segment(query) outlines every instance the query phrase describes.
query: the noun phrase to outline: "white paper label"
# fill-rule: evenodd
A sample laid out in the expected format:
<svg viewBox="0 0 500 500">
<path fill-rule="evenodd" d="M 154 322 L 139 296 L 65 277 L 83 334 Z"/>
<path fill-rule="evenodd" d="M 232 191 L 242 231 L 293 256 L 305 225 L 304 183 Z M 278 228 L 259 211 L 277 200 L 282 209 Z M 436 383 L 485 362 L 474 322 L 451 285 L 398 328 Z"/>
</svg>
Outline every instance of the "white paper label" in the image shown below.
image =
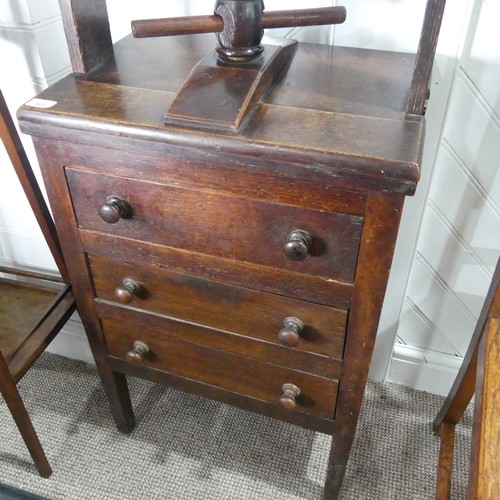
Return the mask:
<svg viewBox="0 0 500 500">
<path fill-rule="evenodd" d="M 34 98 L 26 103 L 26 106 L 34 107 L 39 108 L 50 108 L 57 104 L 57 101 L 47 100 L 38 98 Z"/>
</svg>

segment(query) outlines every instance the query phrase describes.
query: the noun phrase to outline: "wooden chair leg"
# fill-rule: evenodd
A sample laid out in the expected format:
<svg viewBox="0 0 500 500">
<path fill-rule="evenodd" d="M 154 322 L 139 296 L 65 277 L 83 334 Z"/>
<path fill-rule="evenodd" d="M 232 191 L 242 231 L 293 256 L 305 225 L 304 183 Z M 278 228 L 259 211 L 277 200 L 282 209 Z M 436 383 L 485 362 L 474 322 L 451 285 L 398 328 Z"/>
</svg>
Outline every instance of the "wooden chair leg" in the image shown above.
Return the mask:
<svg viewBox="0 0 500 500">
<path fill-rule="evenodd" d="M 436 500 L 450 500 L 453 468 L 454 440 L 455 430 L 456 424 L 452 422 L 443 421 L 437 433 L 441 436 L 441 443 L 438 470 L 436 494 Z"/>
<path fill-rule="evenodd" d="M 20 432 L 22 437 L 41 476 L 46 478 L 50 476 L 52 471 L 29 416 L 5 361 L 0 353 L 0 390 Z"/>
</svg>

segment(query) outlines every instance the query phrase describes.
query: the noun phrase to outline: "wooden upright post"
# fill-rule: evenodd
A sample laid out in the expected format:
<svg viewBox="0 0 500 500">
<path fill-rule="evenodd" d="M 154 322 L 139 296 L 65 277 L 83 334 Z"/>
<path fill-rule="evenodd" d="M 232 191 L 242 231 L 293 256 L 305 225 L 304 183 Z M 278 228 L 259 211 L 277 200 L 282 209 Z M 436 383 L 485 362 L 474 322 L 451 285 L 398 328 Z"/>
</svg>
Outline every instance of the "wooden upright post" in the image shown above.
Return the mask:
<svg viewBox="0 0 500 500">
<path fill-rule="evenodd" d="M 77 73 L 86 73 L 112 55 L 113 48 L 107 10 L 105 0 L 59 0 L 73 71 Z"/>
</svg>

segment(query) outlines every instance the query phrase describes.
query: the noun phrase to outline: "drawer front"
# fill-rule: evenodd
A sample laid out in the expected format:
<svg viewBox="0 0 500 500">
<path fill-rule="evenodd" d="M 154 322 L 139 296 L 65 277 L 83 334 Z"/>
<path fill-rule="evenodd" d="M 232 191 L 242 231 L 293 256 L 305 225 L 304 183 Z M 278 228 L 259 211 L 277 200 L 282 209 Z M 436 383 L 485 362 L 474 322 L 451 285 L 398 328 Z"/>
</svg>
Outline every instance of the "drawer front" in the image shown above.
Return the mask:
<svg viewBox="0 0 500 500">
<path fill-rule="evenodd" d="M 86 229 L 234 260 L 264 265 L 351 283 L 354 278 L 363 219 L 358 216 L 309 209 L 203 191 L 182 188 L 118 177 L 103 175 L 67 168 L 67 177 L 79 226 Z M 115 223 L 106 223 L 98 213 L 110 195 L 126 200 L 128 213 Z M 283 249 L 288 243 L 291 256 L 299 254 L 304 260 L 290 260 Z M 300 239 L 305 234 L 311 238 Z"/>
<path fill-rule="evenodd" d="M 242 288 L 135 264 L 111 260 L 98 256 L 89 256 L 96 294 L 98 298 L 121 303 L 183 320 L 250 337 L 297 350 L 320 354 L 338 359 L 342 358 L 348 312 L 275 295 Z"/>
<path fill-rule="evenodd" d="M 149 352 L 143 356 L 142 367 L 157 369 L 167 373 L 207 384 L 253 398 L 277 404 L 283 393 L 281 388 L 285 384 L 292 384 L 300 389 L 300 394 L 296 399 L 296 407 L 291 410 L 333 419 L 338 386 L 338 381 L 312 375 L 214 349 L 179 340 L 171 336 L 162 329 L 136 329 L 122 323 L 109 322 L 105 319 L 102 323 L 109 355 L 121 359 L 126 359 L 127 353 L 133 350 L 134 343 L 139 340 L 148 346 Z M 166 320 L 165 330 L 188 330 L 197 326 Z M 182 331 L 178 335 L 185 335 Z"/>
</svg>

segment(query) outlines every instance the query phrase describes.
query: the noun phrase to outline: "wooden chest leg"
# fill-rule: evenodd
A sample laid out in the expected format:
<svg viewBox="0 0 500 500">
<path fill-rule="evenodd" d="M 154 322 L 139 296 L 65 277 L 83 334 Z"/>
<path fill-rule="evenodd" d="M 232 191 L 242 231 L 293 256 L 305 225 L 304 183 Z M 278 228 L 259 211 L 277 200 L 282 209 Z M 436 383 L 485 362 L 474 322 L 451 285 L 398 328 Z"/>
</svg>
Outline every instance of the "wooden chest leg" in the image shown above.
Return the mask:
<svg viewBox="0 0 500 500">
<path fill-rule="evenodd" d="M 131 432 L 135 426 L 135 420 L 127 381 L 125 375 L 121 373 L 112 370 L 106 361 L 97 362 L 98 369 L 104 389 L 110 405 L 111 412 L 117 428 L 120 432 L 127 433 Z"/>
<path fill-rule="evenodd" d="M 338 498 L 355 434 L 379 321 L 401 215 L 403 200 L 403 196 L 378 194 L 368 197 L 355 283 L 355 288 L 351 305 L 353 313 L 350 320 L 347 332 L 336 417 L 324 494 L 324 499 L 331 500 Z"/>
</svg>

